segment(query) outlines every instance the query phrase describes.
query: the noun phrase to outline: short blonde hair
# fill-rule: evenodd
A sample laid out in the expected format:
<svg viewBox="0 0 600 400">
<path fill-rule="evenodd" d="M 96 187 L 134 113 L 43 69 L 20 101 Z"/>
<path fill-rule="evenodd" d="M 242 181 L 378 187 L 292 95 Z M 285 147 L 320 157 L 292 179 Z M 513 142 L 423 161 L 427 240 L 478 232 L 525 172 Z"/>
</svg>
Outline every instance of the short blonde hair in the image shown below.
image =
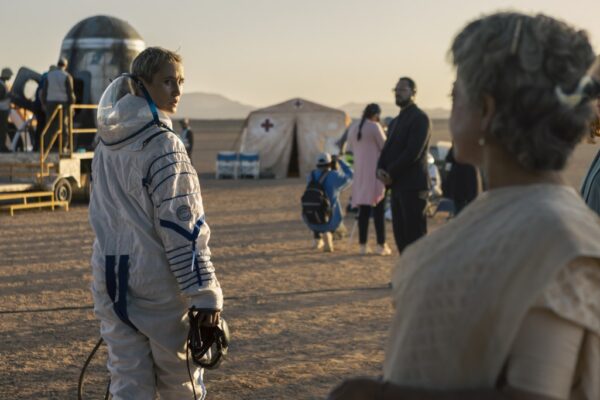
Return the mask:
<svg viewBox="0 0 600 400">
<path fill-rule="evenodd" d="M 182 64 L 182 57 L 178 54 L 172 51 L 159 47 L 149 47 L 142 51 L 132 62 L 131 71 L 133 75 L 138 77 L 151 84 L 154 73 L 156 74 L 164 63 L 177 64 Z"/>
</svg>

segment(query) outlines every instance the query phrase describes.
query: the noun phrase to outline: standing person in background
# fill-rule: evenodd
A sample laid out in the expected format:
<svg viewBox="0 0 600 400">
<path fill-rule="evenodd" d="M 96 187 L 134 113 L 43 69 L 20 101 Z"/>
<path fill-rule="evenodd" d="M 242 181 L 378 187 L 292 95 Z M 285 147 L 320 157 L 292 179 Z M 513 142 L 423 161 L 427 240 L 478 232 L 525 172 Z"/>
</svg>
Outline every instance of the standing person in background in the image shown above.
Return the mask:
<svg viewBox="0 0 600 400">
<path fill-rule="evenodd" d="M 321 183 L 331 208 L 330 213 L 329 220 L 324 223 L 312 223 L 308 220 L 307 216 L 303 214 L 303 219 L 308 228 L 313 232 L 314 238 L 313 249 L 318 250 L 323 249 L 327 252 L 331 252 L 334 250 L 333 241 L 333 233 L 339 228 L 342 223 L 342 209 L 339 198 L 341 191 L 348 187 L 352 181 L 353 175 L 353 171 L 344 160 L 333 157 L 328 153 L 324 152 L 317 156 L 316 167 L 307 177 L 307 183 L 311 184 L 311 181 L 317 181 Z M 339 163 L 341 170 L 337 168 Z"/>
<path fill-rule="evenodd" d="M 430 186 L 427 158 L 430 135 L 430 122 L 428 117 L 414 102 L 417 90 L 415 82 L 410 77 L 401 77 L 394 89 L 396 103 L 401 109 L 400 113 L 390 124 L 388 132 L 388 138 L 383 148 L 378 162 L 377 177 L 387 186 L 391 188 L 391 204 L 393 228 L 396 244 L 400 254 L 409 245 L 427 233 L 426 207 L 428 194 Z"/>
<path fill-rule="evenodd" d="M 472 165 L 461 163 L 455 160 L 453 146 L 447 154 L 445 161 L 445 168 L 447 172 L 446 177 L 442 183 L 442 187 L 443 195 L 453 201 L 454 205 L 454 215 L 459 214 L 462 209 L 473 200 L 474 200 L 481 191 L 481 181 L 478 169 Z"/>
<path fill-rule="evenodd" d="M 6 145 L 6 142 L 8 134 L 8 118 L 10 110 L 10 106 L 11 102 L 9 94 L 10 91 L 7 83 L 11 78 L 13 74 L 11 68 L 3 68 L 0 74 L 0 152 L 8 152 L 10 151 Z"/>
<path fill-rule="evenodd" d="M 33 146 L 35 152 L 39 150 L 41 134 L 46 124 L 46 115 L 44 110 L 42 98 L 43 88 L 45 84 L 49 72 L 57 67 L 51 64 L 48 71 L 44 72 L 41 76 L 35 94 L 33 112 L 35 116 L 36 120 L 36 127 L 34 136 L 33 141 Z"/>
<path fill-rule="evenodd" d="M 581 189 L 581 193 L 584 200 L 596 213 L 600 214 L 600 150 L 596 156 L 589 169 L 583 182 Z M 600 98 L 595 99 L 595 107 L 596 115 L 590 126 L 590 137 L 593 138 L 600 136 Z"/>
<path fill-rule="evenodd" d="M 379 121 L 381 110 L 378 104 L 372 103 L 366 106 L 361 119 L 350 126 L 348 133 L 348 150 L 354 154 L 354 178 L 352 188 L 352 207 L 359 207 L 358 219 L 360 254 L 364 255 L 370 252 L 367 247 L 368 229 L 370 216 L 373 215 L 377 239 L 377 248 L 376 253 L 380 255 L 388 255 L 392 253 L 386 242 L 385 232 L 384 207 L 385 187 L 383 183 L 376 178 L 377 163 L 385 141 L 385 136 Z"/>
<path fill-rule="evenodd" d="M 382 126 L 387 139 L 388 131 L 389 127 L 394 118 L 390 116 L 388 116 L 383 119 L 383 123 Z"/>
<path fill-rule="evenodd" d="M 62 141 L 64 152 L 68 145 L 68 141 L 70 129 L 69 124 L 69 105 L 75 103 L 75 99 L 73 82 L 73 78 L 66 70 L 68 63 L 65 58 L 60 58 L 57 65 L 57 68 L 48 72 L 46 79 L 42 88 L 42 105 L 45 111 L 47 118 L 50 118 L 58 106 L 62 104 L 63 114 L 63 128 Z M 44 143 L 46 150 L 50 140 L 59 127 L 57 116 L 44 139 Z"/>
<path fill-rule="evenodd" d="M 194 142 L 193 132 L 190 127 L 189 119 L 185 118 L 180 121 L 180 125 L 182 130 L 179 135 L 179 136 L 183 143 L 186 149 L 189 158 L 192 159 L 193 146 Z"/>
</svg>

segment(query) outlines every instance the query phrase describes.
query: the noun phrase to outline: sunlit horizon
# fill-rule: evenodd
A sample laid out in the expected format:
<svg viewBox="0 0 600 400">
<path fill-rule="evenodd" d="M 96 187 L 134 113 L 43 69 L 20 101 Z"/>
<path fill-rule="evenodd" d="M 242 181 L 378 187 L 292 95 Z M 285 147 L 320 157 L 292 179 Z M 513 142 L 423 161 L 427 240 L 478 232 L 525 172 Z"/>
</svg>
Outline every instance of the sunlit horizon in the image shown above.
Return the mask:
<svg viewBox="0 0 600 400">
<path fill-rule="evenodd" d="M 454 36 L 466 23 L 482 15 L 501 10 L 512 10 L 530 13 L 543 12 L 587 31 L 596 52 L 600 52 L 600 1 L 588 0 L 568 4 L 562 1 L 527 0 L 518 2 L 492 0 L 485 2 L 466 0 L 459 4 L 440 0 L 406 4 L 391 0 L 367 1 L 349 0 L 307 1 L 299 2 L 268 0 L 215 2 L 186 0 L 170 3 L 137 0 L 125 2 L 110 0 L 101 2 L 56 0 L 52 2 L 34 0 L 26 2 L 29 12 L 23 12 L 23 2 L 3 3 L 2 30 L 6 39 L 0 43 L 1 67 L 8 66 L 16 72 L 21 65 L 42 72 L 57 61 L 62 40 L 71 27 L 84 18 L 100 14 L 113 16 L 129 22 L 140 34 L 148 46 L 159 45 L 179 52 L 184 58 L 186 81 L 185 92 L 216 93 L 243 104 L 260 107 L 281 102 L 293 97 L 301 97 L 335 107 L 348 103 L 393 102 L 391 90 L 400 76 L 411 76 L 418 84 L 417 102 L 425 108 L 450 108 L 449 92 L 454 72 L 447 59 L 447 51 Z"/>
</svg>

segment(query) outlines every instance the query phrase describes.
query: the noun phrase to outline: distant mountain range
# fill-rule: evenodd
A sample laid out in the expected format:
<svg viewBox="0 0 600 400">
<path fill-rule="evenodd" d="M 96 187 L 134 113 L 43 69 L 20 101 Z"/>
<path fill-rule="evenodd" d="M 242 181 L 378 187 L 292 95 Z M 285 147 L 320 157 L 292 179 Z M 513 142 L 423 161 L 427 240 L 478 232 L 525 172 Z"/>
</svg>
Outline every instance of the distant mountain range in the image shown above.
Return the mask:
<svg viewBox="0 0 600 400">
<path fill-rule="evenodd" d="M 250 111 L 256 109 L 256 107 L 244 104 L 227 98 L 219 94 L 201 93 L 198 92 L 194 93 L 183 94 L 175 118 L 206 119 L 244 119 Z"/>
<path fill-rule="evenodd" d="M 206 119 L 244 119 L 252 111 L 259 107 L 249 105 L 233 100 L 221 95 L 208 93 L 195 92 L 183 95 L 178 108 L 175 118 Z M 366 103 L 349 102 L 337 108 L 343 110 L 353 118 L 360 118 Z M 389 116 L 395 116 L 398 112 L 398 108 L 394 103 L 388 102 L 378 102 L 382 109 L 382 118 Z M 449 111 L 441 108 L 425 109 L 431 119 L 445 119 L 449 117 Z"/>
<path fill-rule="evenodd" d="M 353 118 L 360 118 L 365 107 L 366 107 L 366 103 L 361 103 L 351 102 L 343 105 L 338 108 L 343 110 Z M 378 102 L 378 103 L 382 110 L 381 119 L 389 116 L 393 117 L 397 115 L 399 111 L 399 107 L 395 103 L 389 102 Z M 431 119 L 448 119 L 450 114 L 449 110 L 438 108 L 429 109 L 425 108 L 424 110 Z"/>
</svg>

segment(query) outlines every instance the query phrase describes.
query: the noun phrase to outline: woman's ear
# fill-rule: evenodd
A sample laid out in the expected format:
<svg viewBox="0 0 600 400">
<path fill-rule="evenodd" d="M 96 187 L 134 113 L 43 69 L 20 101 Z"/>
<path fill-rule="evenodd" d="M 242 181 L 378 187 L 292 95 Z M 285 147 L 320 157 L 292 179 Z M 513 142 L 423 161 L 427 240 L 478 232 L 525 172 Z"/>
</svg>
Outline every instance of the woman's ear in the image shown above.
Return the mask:
<svg viewBox="0 0 600 400">
<path fill-rule="evenodd" d="M 495 101 L 492 97 L 488 95 L 484 95 L 482 103 L 481 117 L 480 130 L 483 132 L 488 132 L 491 126 L 491 124 L 495 115 Z"/>
</svg>

